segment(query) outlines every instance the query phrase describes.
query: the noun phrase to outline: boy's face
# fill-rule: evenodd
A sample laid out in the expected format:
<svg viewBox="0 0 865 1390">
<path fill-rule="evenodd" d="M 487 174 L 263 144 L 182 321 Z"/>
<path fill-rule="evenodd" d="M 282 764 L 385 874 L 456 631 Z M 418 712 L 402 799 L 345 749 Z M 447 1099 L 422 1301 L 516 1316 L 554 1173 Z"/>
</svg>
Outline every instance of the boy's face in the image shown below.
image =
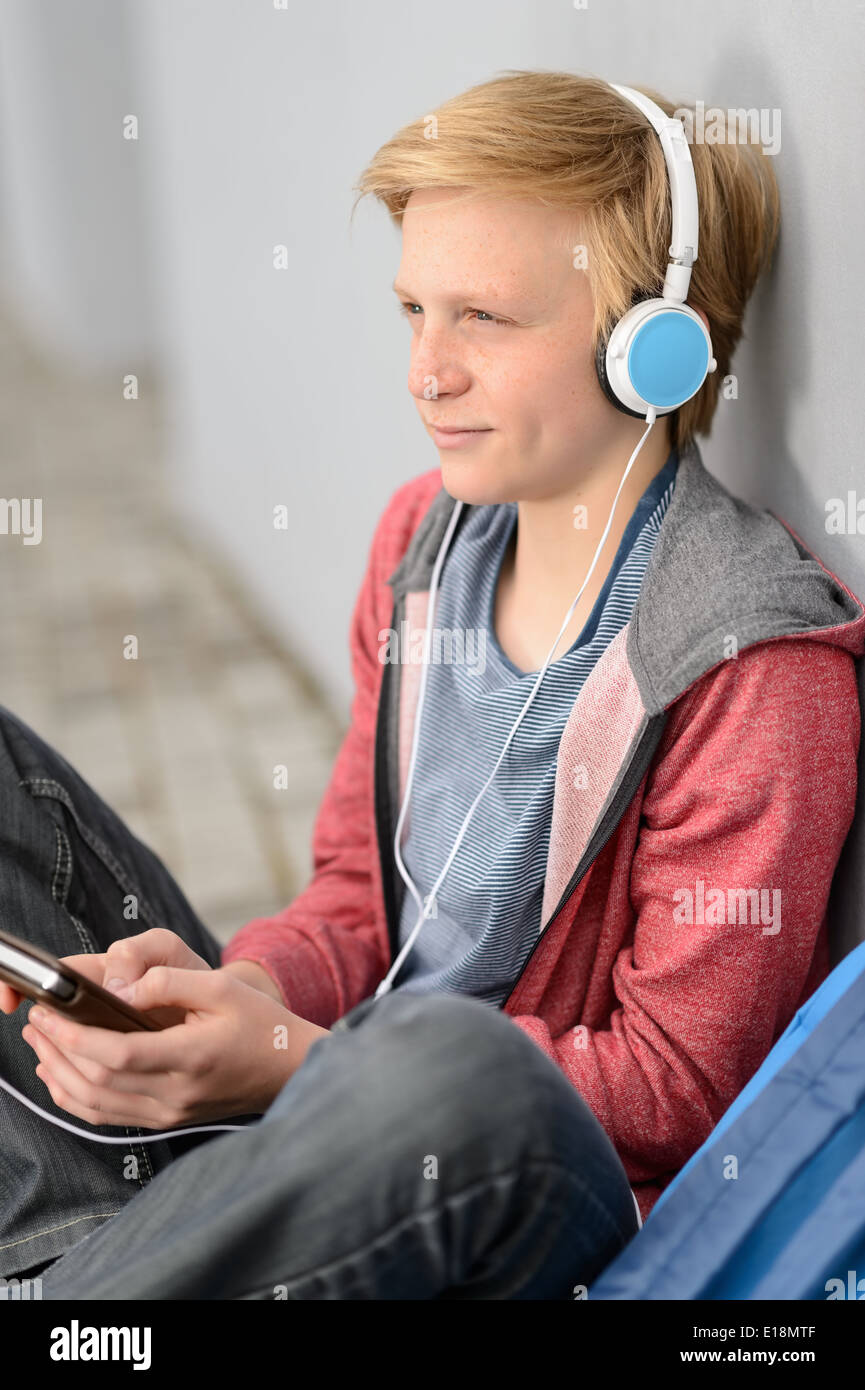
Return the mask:
<svg viewBox="0 0 865 1390">
<path fill-rule="evenodd" d="M 645 425 L 620 413 L 607 401 L 596 378 L 591 343 L 593 305 L 587 274 L 573 265 L 579 223 L 573 213 L 527 200 L 505 200 L 484 195 L 459 203 L 466 190 L 418 190 L 409 198 L 402 225 L 402 258 L 394 287 L 407 308 L 412 335 L 409 386 L 423 421 L 440 454 L 444 488 L 457 499 L 480 504 L 567 495 L 590 472 L 608 462 L 612 450 L 624 466 Z M 451 437 L 434 429 L 438 425 L 477 431 Z M 655 430 L 667 429 L 660 419 Z"/>
</svg>

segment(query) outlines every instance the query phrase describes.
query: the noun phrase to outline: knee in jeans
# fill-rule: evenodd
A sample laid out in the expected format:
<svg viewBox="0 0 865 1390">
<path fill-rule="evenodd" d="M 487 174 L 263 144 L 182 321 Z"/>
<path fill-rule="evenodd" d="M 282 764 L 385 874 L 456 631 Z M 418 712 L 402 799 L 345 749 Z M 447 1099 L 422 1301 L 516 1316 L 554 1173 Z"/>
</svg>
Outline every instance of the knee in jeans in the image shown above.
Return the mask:
<svg viewBox="0 0 865 1390">
<path fill-rule="evenodd" d="M 514 1039 L 515 1028 L 512 1022 L 498 1010 L 466 996 L 442 994 L 419 995 L 394 993 L 386 996 L 375 1006 L 379 1013 L 374 1020 L 376 1037 L 383 1043 L 409 1043 L 417 1053 L 433 1059 L 441 1052 L 453 1053 L 463 1049 L 481 1064 L 487 1062 L 497 1067 L 522 1039 L 519 1035 Z"/>
<path fill-rule="evenodd" d="M 473 1121 L 482 1128 L 498 1122 L 505 1104 L 510 1121 L 525 1116 L 527 1127 L 542 1125 L 543 1077 L 549 1078 L 550 1062 L 504 1013 L 474 999 L 453 995 L 394 995 L 385 996 L 372 1010 L 363 1047 L 358 1049 L 358 1062 L 367 1066 L 380 1085 L 385 1077 L 395 1098 L 404 1090 L 403 1100 L 416 1113 L 425 1107 L 447 1107 L 464 1125 Z M 372 1013 L 379 1011 L 373 1027 Z"/>
</svg>

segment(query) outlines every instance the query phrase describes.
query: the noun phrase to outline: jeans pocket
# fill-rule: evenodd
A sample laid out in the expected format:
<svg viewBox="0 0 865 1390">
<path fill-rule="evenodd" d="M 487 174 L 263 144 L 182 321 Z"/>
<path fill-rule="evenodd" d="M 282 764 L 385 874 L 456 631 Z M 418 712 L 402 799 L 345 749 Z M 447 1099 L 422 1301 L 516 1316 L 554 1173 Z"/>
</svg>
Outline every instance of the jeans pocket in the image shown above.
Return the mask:
<svg viewBox="0 0 865 1390">
<path fill-rule="evenodd" d="M 53 898 L 67 908 L 84 950 L 104 951 L 114 941 L 150 928 L 163 927 L 175 932 L 214 969 L 220 965 L 220 945 L 206 927 L 163 862 L 80 777 L 60 779 L 43 775 L 23 778 L 21 784 L 53 820 L 57 847 L 56 862 L 51 888 Z"/>
<path fill-rule="evenodd" d="M 199 918 L 159 856 L 140 840 L 86 780 L 57 750 L 4 706 L 0 704 L 0 800 L 27 792 L 32 804 L 45 810 L 55 824 L 56 862 L 51 887 L 53 899 L 64 904 L 80 925 L 74 927 L 84 949 L 104 950 L 114 940 L 157 925 L 174 931 L 213 968 L 220 964 L 220 945 Z M 7 785 L 14 778 L 17 786 Z"/>
<path fill-rule="evenodd" d="M 50 890 L 54 901 L 66 908 L 81 940 L 83 951 L 103 951 L 113 941 L 141 930 L 164 925 L 129 869 L 129 853 L 133 840 L 132 832 L 123 827 L 127 842 L 127 864 L 123 863 L 104 840 L 82 816 L 67 788 L 51 777 L 24 778 L 21 784 L 33 799 L 44 802 L 44 809 L 54 823 L 56 855 Z M 77 843 L 77 854 L 73 856 L 73 838 Z M 89 927 L 77 914 L 88 917 Z M 96 908 L 106 914 L 101 921 Z M 123 929 L 123 922 L 133 924 L 127 929 Z"/>
</svg>

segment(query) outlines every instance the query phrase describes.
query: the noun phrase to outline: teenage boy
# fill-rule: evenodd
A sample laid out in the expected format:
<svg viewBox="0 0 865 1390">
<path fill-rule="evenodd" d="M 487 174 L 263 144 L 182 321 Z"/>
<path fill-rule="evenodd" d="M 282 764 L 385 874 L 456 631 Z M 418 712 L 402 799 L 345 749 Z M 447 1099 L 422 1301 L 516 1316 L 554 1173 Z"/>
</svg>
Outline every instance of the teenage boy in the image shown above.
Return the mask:
<svg viewBox="0 0 865 1390">
<path fill-rule="evenodd" d="M 854 663 L 865 642 L 864 607 L 780 520 L 737 499 L 703 467 L 695 435 L 708 433 L 750 294 L 776 239 L 779 202 L 770 163 L 758 148 L 693 146 L 702 225 L 688 301 L 709 328 L 718 369 L 687 404 L 651 425 L 615 407 L 599 384 L 595 356 L 611 324 L 638 297 L 660 292 L 670 239 L 670 190 L 659 139 L 643 115 L 604 82 L 563 73 L 515 73 L 470 90 L 440 108 L 434 140 L 418 120 L 379 150 L 359 184 L 385 203 L 403 233 L 395 290 L 411 331 L 409 387 L 441 462 L 395 491 L 376 529 L 349 633 L 355 688 L 351 722 L 315 825 L 313 880 L 282 913 L 247 924 L 221 953 L 166 871 L 56 752 L 7 712 L 1 720 L 5 916 L 16 931 L 54 950 L 171 1025 L 158 1034 L 110 1034 L 41 1010 L 0 1022 L 1 1074 L 47 1105 L 32 1077 L 32 1047 L 55 1112 L 128 1135 L 125 1149 L 62 1133 L 2 1094 L 0 1250 L 4 1275 L 41 1269 L 45 1298 L 565 1298 L 591 1280 L 633 1234 L 663 1188 L 710 1131 L 827 970 L 827 903 L 834 870 L 854 813 L 860 722 Z M 428 898 L 590 568 L 627 463 L 642 439 L 597 563 L 528 708 L 433 897 Z M 434 582 L 436 629 L 461 637 L 477 659 L 429 664 L 421 709 L 419 667 L 398 644 L 423 632 Z M 145 1132 L 236 1116 L 238 1133 L 138 1143 Z M 129 936 L 121 901 L 131 891 L 147 930 Z"/>
</svg>

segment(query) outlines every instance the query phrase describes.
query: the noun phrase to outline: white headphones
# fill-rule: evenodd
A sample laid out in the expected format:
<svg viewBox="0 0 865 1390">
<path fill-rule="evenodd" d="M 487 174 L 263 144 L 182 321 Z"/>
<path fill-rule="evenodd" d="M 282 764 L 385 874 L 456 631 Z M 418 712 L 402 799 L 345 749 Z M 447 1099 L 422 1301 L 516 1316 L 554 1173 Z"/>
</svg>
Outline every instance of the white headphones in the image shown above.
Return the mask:
<svg viewBox="0 0 865 1390">
<path fill-rule="evenodd" d="M 533 699 L 596 564 L 608 536 L 618 499 L 632 466 L 658 415 L 672 412 L 696 394 L 709 372 L 716 370 L 709 334 L 698 314 L 684 303 L 698 249 L 698 198 L 690 151 L 681 121 L 667 117 L 657 104 L 633 89 L 610 84 L 647 116 L 660 138 L 668 169 L 672 204 L 672 241 L 662 297 L 643 299 L 631 307 L 615 325 L 606 343 L 600 344 L 595 362 L 601 387 L 618 410 L 646 420 L 648 425 L 628 462 L 594 558 L 525 703 L 504 744 L 495 765 L 468 810 L 451 850 L 425 902 L 402 861 L 399 842 L 411 793 L 427 679 L 436 594 L 443 562 L 464 504 L 456 501 L 436 559 L 430 582 L 423 665 L 406 786 L 394 838 L 394 856 L 399 871 L 420 912 L 416 924 L 375 992 L 376 1000 L 390 990 L 425 921 L 433 912 L 437 893 L 451 865 L 476 808 L 485 793 Z"/>
<path fill-rule="evenodd" d="M 698 197 L 690 150 L 681 120 L 668 117 L 658 105 L 633 88 L 609 84 L 642 111 L 659 135 L 668 170 L 672 208 L 672 241 L 668 252 L 670 259 L 661 298 L 641 298 L 620 318 L 596 353 L 596 369 L 600 385 L 608 399 L 622 412 L 645 419 L 650 406 L 660 415 L 674 411 L 697 393 L 709 373 L 716 371 L 710 336 L 700 316 L 684 302 L 687 297 L 693 264 L 698 254 Z"/>
</svg>

